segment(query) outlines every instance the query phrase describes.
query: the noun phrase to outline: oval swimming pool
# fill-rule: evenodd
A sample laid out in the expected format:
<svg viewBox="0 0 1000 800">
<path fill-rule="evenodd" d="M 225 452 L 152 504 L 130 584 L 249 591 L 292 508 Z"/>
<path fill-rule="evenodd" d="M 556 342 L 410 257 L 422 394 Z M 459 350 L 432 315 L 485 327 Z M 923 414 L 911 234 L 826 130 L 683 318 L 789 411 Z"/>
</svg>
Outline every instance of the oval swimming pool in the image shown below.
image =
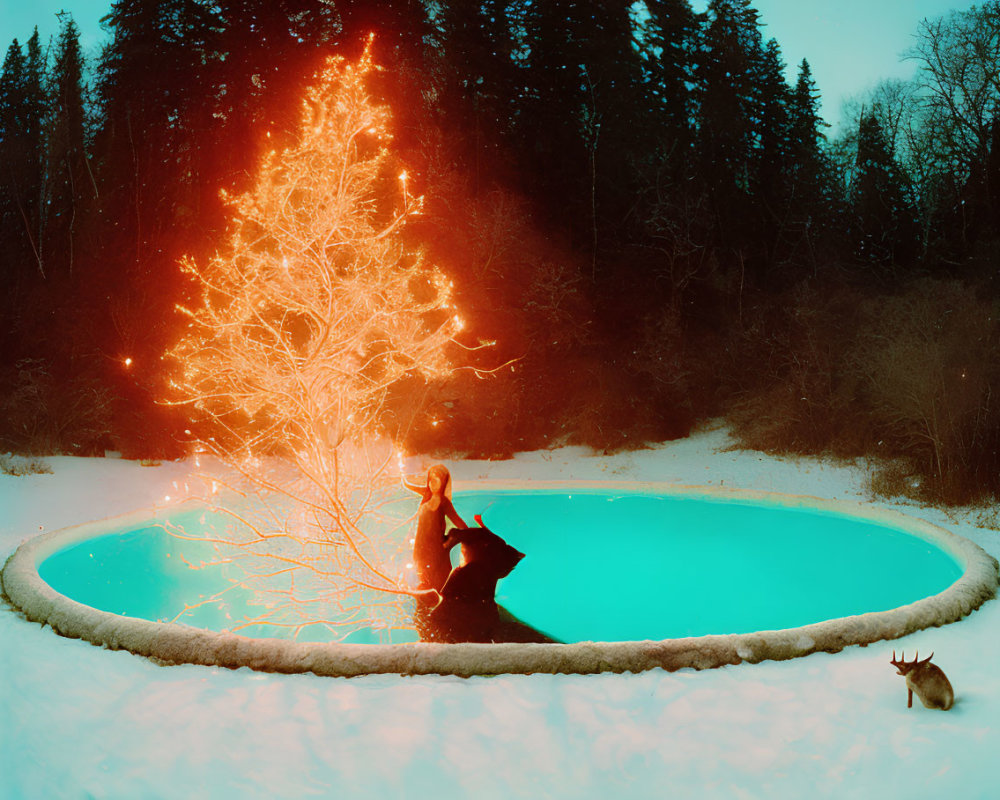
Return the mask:
<svg viewBox="0 0 1000 800">
<path fill-rule="evenodd" d="M 891 512 L 829 501 L 748 493 L 624 486 L 565 485 L 547 488 L 478 488 L 457 493 L 454 504 L 468 522 L 478 512 L 490 528 L 527 556 L 498 586 L 497 601 L 522 620 L 566 645 L 449 645 L 413 643 L 414 633 L 391 639 L 363 630 L 351 636 L 352 645 L 323 644 L 320 651 L 283 650 L 286 667 L 272 665 L 276 645 L 249 645 L 246 636 L 274 637 L 274 628 L 240 630 L 241 636 L 205 633 L 198 646 L 183 643 L 187 626 L 225 632 L 250 613 L 252 598 L 241 596 L 224 570 L 189 568 L 210 555 L 206 544 L 171 537 L 161 522 L 131 522 L 98 530 L 92 524 L 59 541 L 31 541 L 12 582 L 10 563 L 2 576 L 9 595 L 32 617 L 93 641 L 87 630 L 121 624 L 131 632 L 100 642 L 135 650 L 127 641 L 142 630 L 143 654 L 173 642 L 160 659 L 232 664 L 218 652 L 268 652 L 266 668 L 349 674 L 372 671 L 452 673 L 633 670 L 659 666 L 709 666 L 791 656 L 899 636 L 919 628 L 957 620 L 996 593 L 997 563 L 976 545 L 922 521 Z M 93 612 L 87 625 L 49 619 L 61 596 Z M 337 666 L 317 666 L 311 656 L 321 652 Z M 202 509 L 183 521 L 188 534 Z M 310 647 L 301 641 L 280 643 L 292 648 Z M 161 624 L 174 619 L 185 626 Z"/>
<path fill-rule="evenodd" d="M 963 570 L 955 559 L 936 546 L 901 529 L 861 518 L 813 509 L 675 495 L 623 494 L 582 492 L 470 493 L 456 499 L 456 506 L 465 519 L 480 511 L 487 525 L 527 556 L 499 586 L 496 600 L 522 620 L 564 642 L 663 639 L 793 628 L 821 621 L 895 608 L 944 591 L 961 576 Z"/>
</svg>

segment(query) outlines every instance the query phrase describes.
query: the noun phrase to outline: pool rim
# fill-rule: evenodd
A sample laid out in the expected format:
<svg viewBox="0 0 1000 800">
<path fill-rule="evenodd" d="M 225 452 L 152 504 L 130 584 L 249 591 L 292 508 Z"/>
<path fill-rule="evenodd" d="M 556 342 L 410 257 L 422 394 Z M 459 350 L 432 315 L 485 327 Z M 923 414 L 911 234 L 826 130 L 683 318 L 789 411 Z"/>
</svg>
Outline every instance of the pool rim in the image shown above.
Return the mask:
<svg viewBox="0 0 1000 800">
<path fill-rule="evenodd" d="M 738 634 L 719 634 L 675 639 L 622 642 L 448 644 L 423 642 L 400 644 L 301 643 L 287 640 L 261 639 L 114 614 L 81 604 L 55 591 L 39 576 L 38 566 L 52 554 L 82 541 L 190 511 L 210 508 L 203 502 L 180 502 L 77 525 L 32 537 L 16 549 L 0 572 L 0 589 L 29 620 L 49 625 L 58 634 L 113 649 L 124 649 L 166 664 L 186 663 L 287 673 L 311 672 L 323 676 L 357 676 L 367 674 L 445 674 L 465 677 L 496 674 L 638 672 L 650 669 L 706 668 L 800 657 L 818 651 L 837 652 L 845 647 L 898 638 L 925 628 L 956 622 L 996 595 L 1000 579 L 997 561 L 974 542 L 918 517 L 861 502 L 724 487 L 683 485 L 670 482 L 462 480 L 456 491 L 512 491 L 523 490 L 636 492 L 733 502 L 762 503 L 845 515 L 896 529 L 930 542 L 954 559 L 962 570 L 961 576 L 943 591 L 893 609 L 843 617 L 794 628 Z"/>
</svg>

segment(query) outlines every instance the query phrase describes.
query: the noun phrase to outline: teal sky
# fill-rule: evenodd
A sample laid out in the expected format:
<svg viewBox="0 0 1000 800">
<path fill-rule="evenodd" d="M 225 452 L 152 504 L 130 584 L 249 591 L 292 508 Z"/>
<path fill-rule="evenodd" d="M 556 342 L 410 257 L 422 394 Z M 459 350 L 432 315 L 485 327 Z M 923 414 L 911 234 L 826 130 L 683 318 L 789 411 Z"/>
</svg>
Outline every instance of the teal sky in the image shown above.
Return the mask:
<svg viewBox="0 0 1000 800">
<path fill-rule="evenodd" d="M 765 40 L 775 38 L 780 43 L 790 83 L 795 80 L 797 69 L 803 58 L 808 60 L 821 97 L 823 118 L 832 125 L 839 122 L 843 102 L 886 78 L 912 78 L 916 70 L 915 63 L 902 60 L 901 56 L 914 42 L 914 35 L 921 20 L 943 16 L 953 10 L 965 10 L 978 4 L 972 0 L 755 0 L 752 4 L 760 13 Z M 708 5 L 707 0 L 691 0 L 696 11 L 703 11 Z"/>
<path fill-rule="evenodd" d="M 974 5 L 973 0 L 755 0 L 754 5 L 760 12 L 766 38 L 777 38 L 788 65 L 790 80 L 794 80 L 796 65 L 804 58 L 808 58 L 822 98 L 822 113 L 829 123 L 839 122 L 842 101 L 887 77 L 909 78 L 914 74 L 914 64 L 900 61 L 901 54 L 911 45 L 919 21 L 926 17 L 935 18 L 957 9 L 966 9 Z M 26 42 L 36 24 L 44 41 L 58 32 L 56 13 L 63 9 L 70 11 L 81 29 L 84 52 L 89 56 L 95 56 L 104 37 L 98 22 L 111 6 L 109 0 L 0 0 L 0 45 L 4 52 L 14 37 Z M 691 0 L 695 10 L 702 11 L 707 5 L 707 0 Z"/>
<path fill-rule="evenodd" d="M 0 0 L 0 47 L 5 53 L 12 40 L 16 37 L 22 45 L 31 37 L 34 27 L 38 27 L 43 45 L 52 37 L 57 37 L 59 25 L 56 15 L 63 10 L 70 12 L 81 30 L 81 44 L 86 55 L 96 55 L 104 36 L 99 24 L 100 18 L 108 13 L 111 3 L 107 0 Z"/>
</svg>

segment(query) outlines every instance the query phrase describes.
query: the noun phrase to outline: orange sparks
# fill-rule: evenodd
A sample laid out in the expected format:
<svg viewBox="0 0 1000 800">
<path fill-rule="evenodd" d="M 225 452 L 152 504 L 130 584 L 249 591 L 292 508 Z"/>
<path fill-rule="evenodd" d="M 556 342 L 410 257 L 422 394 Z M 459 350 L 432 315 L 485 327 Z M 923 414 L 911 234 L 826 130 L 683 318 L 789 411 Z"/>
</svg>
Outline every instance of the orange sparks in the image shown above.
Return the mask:
<svg viewBox="0 0 1000 800">
<path fill-rule="evenodd" d="M 333 56 L 305 94 L 297 141 L 286 149 L 266 154 L 247 193 L 224 196 L 232 221 L 213 258 L 202 264 L 186 258 L 181 267 L 195 280 L 194 301 L 181 310 L 189 324 L 172 351 L 178 402 L 190 406 L 209 432 L 200 443 L 239 476 L 238 494 L 260 499 L 260 507 L 239 520 L 255 532 L 254 544 L 293 540 L 300 556 L 259 572 L 291 571 L 295 587 L 313 585 L 345 608 L 361 608 L 363 592 L 397 597 L 410 591 L 400 581 L 399 540 L 383 541 L 365 525 L 395 491 L 404 468 L 404 453 L 384 440 L 390 425 L 406 431 L 421 419 L 425 410 L 414 404 L 408 420 L 386 404 L 403 382 L 441 380 L 453 372 L 448 346 L 465 324 L 454 305 L 452 281 L 410 244 L 403 231 L 422 205 L 404 168 L 388 191 L 381 179 L 393 162 L 390 109 L 369 97 L 366 84 L 375 67 L 370 44 L 357 63 Z M 292 618 L 307 613 L 307 607 L 282 594 L 274 600 Z M 212 496 L 230 486 L 221 480 L 210 483 Z M 375 605 L 389 607 L 396 601 L 381 599 Z"/>
</svg>

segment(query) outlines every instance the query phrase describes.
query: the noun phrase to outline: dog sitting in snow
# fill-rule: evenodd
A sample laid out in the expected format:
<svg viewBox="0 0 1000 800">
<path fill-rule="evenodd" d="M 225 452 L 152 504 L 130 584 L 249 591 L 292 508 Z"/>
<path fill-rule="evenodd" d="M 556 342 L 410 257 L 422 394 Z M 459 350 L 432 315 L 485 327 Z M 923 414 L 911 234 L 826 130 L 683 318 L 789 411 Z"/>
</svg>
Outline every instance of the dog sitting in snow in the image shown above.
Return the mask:
<svg viewBox="0 0 1000 800">
<path fill-rule="evenodd" d="M 445 548 L 459 544 L 462 549 L 462 564 L 452 569 L 440 592 L 441 600 L 431 610 L 417 611 L 417 626 L 422 640 L 445 642 L 550 642 L 554 640 L 520 622 L 495 603 L 496 582 L 508 575 L 525 556 L 483 525 L 478 514 L 475 519 L 481 527 L 454 529 L 445 537 Z"/>
</svg>

